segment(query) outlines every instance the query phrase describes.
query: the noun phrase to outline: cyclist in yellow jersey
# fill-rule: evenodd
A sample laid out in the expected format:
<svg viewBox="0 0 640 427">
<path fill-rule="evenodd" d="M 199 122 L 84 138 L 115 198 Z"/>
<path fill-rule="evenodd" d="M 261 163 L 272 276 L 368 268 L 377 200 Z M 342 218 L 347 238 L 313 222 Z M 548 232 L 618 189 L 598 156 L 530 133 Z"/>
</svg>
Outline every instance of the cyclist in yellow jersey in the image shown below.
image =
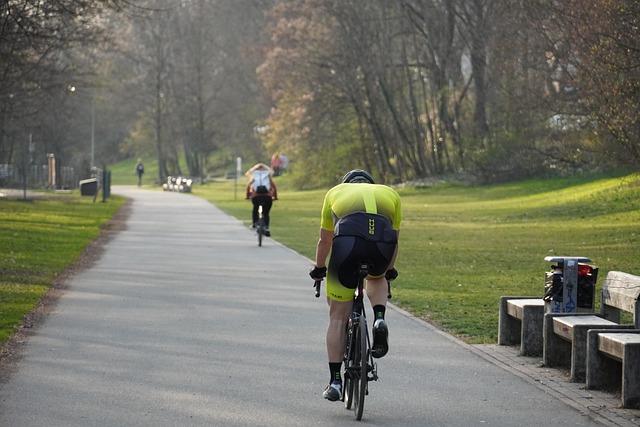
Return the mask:
<svg viewBox="0 0 640 427">
<path fill-rule="evenodd" d="M 357 286 L 359 265 L 365 261 L 369 266 L 369 275 L 366 279 L 366 293 L 374 312 L 372 356 L 378 358 L 383 357 L 388 352 L 388 330 L 385 320 L 385 312 L 388 295 L 386 276 L 394 279 L 398 272 L 394 269 L 401 216 L 401 206 L 399 194 L 390 187 L 376 184 L 368 172 L 359 169 L 348 172 L 342 179 L 342 183 L 329 190 L 325 196 L 321 215 L 320 238 L 317 246 L 315 266 L 310 275 L 315 281 L 327 277 L 326 291 L 329 308 L 329 325 L 327 330 L 326 341 L 331 379 L 323 394 L 330 401 L 340 400 L 342 393 L 341 367 L 344 349 L 346 326 L 351 309 L 354 291 Z M 328 269 L 326 262 L 329 256 Z"/>
</svg>

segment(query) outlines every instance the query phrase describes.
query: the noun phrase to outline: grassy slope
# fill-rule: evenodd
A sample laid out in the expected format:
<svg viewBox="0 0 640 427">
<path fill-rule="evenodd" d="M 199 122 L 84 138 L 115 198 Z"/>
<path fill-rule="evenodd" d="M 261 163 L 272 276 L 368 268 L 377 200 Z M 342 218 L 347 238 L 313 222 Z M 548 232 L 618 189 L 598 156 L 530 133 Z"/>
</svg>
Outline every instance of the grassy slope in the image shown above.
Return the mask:
<svg viewBox="0 0 640 427">
<path fill-rule="evenodd" d="M 137 162 L 137 159 L 129 159 L 110 166 L 111 173 L 112 185 L 137 185 L 137 177 L 135 173 L 135 166 Z M 142 158 L 145 168 L 145 172 L 143 176 L 143 185 L 154 185 L 156 180 L 158 179 L 158 170 L 157 161 L 150 157 L 150 158 Z"/>
<path fill-rule="evenodd" d="M 125 200 L 115 196 L 107 203 L 93 203 L 91 198 L 81 198 L 76 195 L 57 195 L 45 200 L 35 200 L 31 202 L 0 200 L 0 343 L 7 339 L 26 313 L 34 308 L 42 296 L 52 284 L 55 276 L 76 260 L 88 243 L 98 236 L 101 225 L 111 218 Z"/>
<path fill-rule="evenodd" d="M 640 275 L 640 179 L 637 175 L 620 178 L 534 180 L 503 185 L 471 187 L 441 186 L 433 188 L 401 190 L 404 217 L 398 266 L 401 276 L 395 285 L 394 302 L 411 311 L 472 342 L 495 342 L 497 331 L 498 298 L 502 295 L 542 295 L 543 273 L 549 266 L 543 259 L 546 255 L 578 255 L 591 257 L 600 268 L 600 283 L 608 270 L 620 270 Z M 272 231 L 275 238 L 309 257 L 313 257 L 318 230 L 319 217 L 324 191 L 297 192 L 288 190 L 286 179 L 280 179 L 280 198 L 272 212 Z M 249 222 L 249 203 L 242 199 L 242 187 L 238 194 L 239 200 L 234 201 L 231 181 L 194 188 L 195 193 L 213 201 L 224 210 Z"/>
<path fill-rule="evenodd" d="M 137 185 L 137 176 L 135 173 L 135 166 L 137 163 L 137 158 L 131 158 L 109 166 L 112 173 L 112 185 Z M 145 172 L 143 176 L 143 185 L 157 185 L 158 177 L 158 166 L 157 159 L 152 156 L 142 158 L 143 163 L 145 168 Z M 183 173 L 187 174 L 187 168 L 184 160 L 184 156 L 180 154 L 179 158 L 180 166 Z"/>
</svg>

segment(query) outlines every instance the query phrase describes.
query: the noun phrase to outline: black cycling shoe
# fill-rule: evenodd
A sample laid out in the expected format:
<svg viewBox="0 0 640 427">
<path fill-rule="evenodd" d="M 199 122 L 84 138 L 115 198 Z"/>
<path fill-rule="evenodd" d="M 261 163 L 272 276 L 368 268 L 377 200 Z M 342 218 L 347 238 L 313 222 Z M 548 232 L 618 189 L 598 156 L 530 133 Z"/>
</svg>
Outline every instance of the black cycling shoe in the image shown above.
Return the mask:
<svg viewBox="0 0 640 427">
<path fill-rule="evenodd" d="M 271 235 L 270 231 L 267 229 L 264 231 L 265 236 L 270 237 Z"/>
<path fill-rule="evenodd" d="M 327 385 L 323 393 L 324 398 L 330 401 L 336 401 L 341 400 L 342 396 L 342 383 L 338 381 L 334 381 L 328 385 Z"/>
<path fill-rule="evenodd" d="M 373 329 L 373 335 L 372 356 L 375 358 L 382 358 L 387 354 L 388 350 L 388 329 L 386 323 L 383 319 L 378 319 L 374 322 Z"/>
</svg>

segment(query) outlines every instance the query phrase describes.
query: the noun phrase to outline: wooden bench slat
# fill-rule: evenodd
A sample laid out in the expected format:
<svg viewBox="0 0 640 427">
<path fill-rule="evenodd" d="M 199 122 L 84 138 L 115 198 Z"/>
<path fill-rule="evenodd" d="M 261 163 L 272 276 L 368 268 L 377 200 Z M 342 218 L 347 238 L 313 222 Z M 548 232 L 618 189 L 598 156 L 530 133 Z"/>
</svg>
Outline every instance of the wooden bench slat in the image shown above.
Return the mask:
<svg viewBox="0 0 640 427">
<path fill-rule="evenodd" d="M 628 333 L 621 333 L 617 334 L 613 333 L 598 333 L 598 350 L 622 362 L 624 355 L 624 349 L 625 345 L 640 345 L 640 334 Z"/>
<path fill-rule="evenodd" d="M 553 318 L 553 329 L 556 334 L 570 341 L 573 339 L 573 328 L 577 325 L 585 325 L 597 327 L 603 326 L 616 325 L 615 323 L 597 316 L 589 315 L 587 316 L 561 316 Z"/>
<path fill-rule="evenodd" d="M 544 308 L 544 299 L 514 299 L 512 300 L 507 300 L 507 313 L 511 316 L 521 319 L 523 318 L 523 310 L 525 306 L 535 306 Z"/>
<path fill-rule="evenodd" d="M 602 296 L 602 302 L 603 304 L 634 313 L 636 305 L 640 299 L 640 276 L 630 274 L 617 271 L 610 271 L 607 276 L 603 285 Z"/>
<path fill-rule="evenodd" d="M 544 306 L 544 300 L 540 298 L 538 299 L 518 299 L 508 300 L 508 304 L 523 307 L 521 306 L 528 305 Z"/>
<path fill-rule="evenodd" d="M 589 315 L 585 316 L 562 316 L 554 318 L 554 322 L 563 324 L 567 326 L 572 327 L 576 325 L 614 325 L 615 323 L 609 320 L 593 315 Z"/>
<path fill-rule="evenodd" d="M 640 334 L 636 333 L 599 333 L 600 339 L 618 342 L 621 344 L 640 344 Z"/>
</svg>

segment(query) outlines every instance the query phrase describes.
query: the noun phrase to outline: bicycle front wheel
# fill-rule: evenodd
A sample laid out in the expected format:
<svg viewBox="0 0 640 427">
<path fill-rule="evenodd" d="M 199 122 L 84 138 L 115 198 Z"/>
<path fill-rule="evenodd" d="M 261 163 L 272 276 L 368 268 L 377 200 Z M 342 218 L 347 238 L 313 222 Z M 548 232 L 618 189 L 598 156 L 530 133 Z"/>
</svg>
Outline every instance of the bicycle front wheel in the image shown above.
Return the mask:
<svg viewBox="0 0 640 427">
<path fill-rule="evenodd" d="M 263 236 L 263 232 L 260 226 L 259 227 L 257 231 L 258 239 L 258 246 L 261 247 L 262 245 Z"/>
<path fill-rule="evenodd" d="M 346 356 L 344 362 L 345 367 L 344 378 L 344 389 L 343 394 L 345 407 L 348 411 L 352 409 L 354 398 L 353 394 L 354 392 L 354 388 L 355 378 L 352 377 L 355 364 L 355 340 L 357 333 L 356 333 L 358 326 L 353 327 L 350 320 L 348 328 L 347 337 Z"/>
<path fill-rule="evenodd" d="M 354 391 L 353 395 L 354 399 L 354 410 L 356 420 L 361 420 L 362 418 L 364 407 L 364 402 L 367 391 L 367 384 L 368 380 L 367 369 L 368 352 L 367 343 L 367 330 L 365 317 L 361 316 L 359 323 L 355 342 L 356 352 L 356 365 L 358 368 L 357 380 L 353 383 Z"/>
</svg>

